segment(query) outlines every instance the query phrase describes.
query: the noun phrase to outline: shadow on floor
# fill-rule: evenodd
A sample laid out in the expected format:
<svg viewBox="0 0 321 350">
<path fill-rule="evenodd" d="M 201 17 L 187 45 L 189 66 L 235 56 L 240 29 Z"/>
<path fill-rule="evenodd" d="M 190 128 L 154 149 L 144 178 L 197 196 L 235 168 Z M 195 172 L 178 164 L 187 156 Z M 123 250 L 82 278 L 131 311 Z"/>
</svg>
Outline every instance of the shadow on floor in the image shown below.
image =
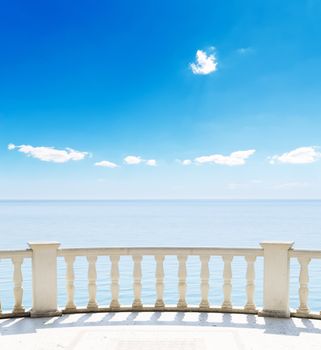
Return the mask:
<svg viewBox="0 0 321 350">
<path fill-rule="evenodd" d="M 160 312 L 120 312 L 118 313 L 93 313 L 64 315 L 60 317 L 42 318 L 27 318 L 5 319 L 0 319 L 0 334 L 4 336 L 9 335 L 35 333 L 40 330 L 45 329 L 51 329 L 79 327 L 120 326 L 173 326 L 224 327 L 240 329 L 249 329 L 258 330 L 264 333 L 271 334 L 291 336 L 298 336 L 302 333 L 321 334 L 321 320 L 300 319 L 298 318 L 282 319 L 263 317 L 259 317 L 255 315 L 208 313 Z"/>
</svg>

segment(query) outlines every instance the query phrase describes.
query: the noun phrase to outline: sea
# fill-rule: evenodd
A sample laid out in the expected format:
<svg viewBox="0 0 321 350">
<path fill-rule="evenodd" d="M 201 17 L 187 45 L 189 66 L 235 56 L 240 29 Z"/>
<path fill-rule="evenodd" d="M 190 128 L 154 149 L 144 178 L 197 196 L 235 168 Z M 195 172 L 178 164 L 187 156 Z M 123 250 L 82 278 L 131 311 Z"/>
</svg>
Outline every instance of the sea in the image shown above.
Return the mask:
<svg viewBox="0 0 321 350">
<path fill-rule="evenodd" d="M 257 248 L 262 241 L 294 241 L 294 247 L 301 249 L 321 249 L 321 201 L 315 200 L 142 200 L 24 201 L 0 201 L 0 250 L 15 249 L 27 249 L 29 241 L 58 241 L 62 248 L 79 247 L 250 247 Z M 97 299 L 100 306 L 108 306 L 111 298 L 110 281 L 110 262 L 108 257 L 99 257 L 97 263 Z M 232 264 L 233 276 L 232 302 L 236 306 L 243 306 L 246 301 L 245 284 L 246 265 L 243 257 L 235 257 Z M 190 305 L 197 305 L 200 301 L 200 263 L 198 257 L 190 257 L 187 262 L 187 300 Z M 0 263 L 0 298 L 3 310 L 11 310 L 13 303 L 12 263 L 4 258 Z M 149 305 L 155 303 L 155 260 L 151 257 L 144 257 L 142 264 L 142 299 L 144 304 Z M 222 288 L 223 282 L 222 275 L 223 265 L 221 257 L 212 257 L 209 264 L 210 270 L 210 281 L 209 300 L 213 306 L 222 304 Z M 309 267 L 310 276 L 309 289 L 309 305 L 311 310 L 321 311 L 321 260 L 312 260 Z M 177 258 L 168 256 L 165 260 L 165 291 L 164 296 L 166 304 L 176 304 L 178 299 L 177 280 Z M 75 264 L 75 299 L 77 306 L 84 306 L 88 303 L 87 272 L 87 262 L 85 258 L 77 258 Z M 133 299 L 132 284 L 132 261 L 130 257 L 122 257 L 120 263 L 120 302 L 125 305 L 131 304 Z M 296 260 L 291 258 L 290 305 L 295 310 L 298 306 L 298 289 L 299 267 Z M 26 308 L 31 308 L 31 266 L 30 259 L 26 259 L 23 265 L 24 287 L 23 303 Z M 58 292 L 59 306 L 64 307 L 66 300 L 65 278 L 66 270 L 63 259 L 58 259 Z M 262 258 L 258 258 L 256 264 L 256 289 L 255 296 L 258 307 L 262 306 L 263 269 Z"/>
</svg>

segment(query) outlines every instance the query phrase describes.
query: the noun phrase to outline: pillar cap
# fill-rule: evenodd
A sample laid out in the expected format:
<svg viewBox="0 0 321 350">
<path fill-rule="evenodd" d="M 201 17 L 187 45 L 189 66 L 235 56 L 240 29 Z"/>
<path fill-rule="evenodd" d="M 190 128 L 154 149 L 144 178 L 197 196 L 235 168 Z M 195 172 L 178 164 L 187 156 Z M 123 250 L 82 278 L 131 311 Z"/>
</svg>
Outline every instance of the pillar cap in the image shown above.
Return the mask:
<svg viewBox="0 0 321 350">
<path fill-rule="evenodd" d="M 260 243 L 260 244 L 262 248 L 272 248 L 287 249 L 287 250 L 292 248 L 294 244 L 294 241 L 264 241 Z"/>
<path fill-rule="evenodd" d="M 40 242 L 36 241 L 38 242 L 28 242 L 29 247 L 32 249 L 50 248 L 54 248 L 58 249 L 58 248 L 60 245 L 60 243 L 55 241 L 47 241 L 49 242 L 43 241 L 44 242 L 38 241 Z"/>
</svg>

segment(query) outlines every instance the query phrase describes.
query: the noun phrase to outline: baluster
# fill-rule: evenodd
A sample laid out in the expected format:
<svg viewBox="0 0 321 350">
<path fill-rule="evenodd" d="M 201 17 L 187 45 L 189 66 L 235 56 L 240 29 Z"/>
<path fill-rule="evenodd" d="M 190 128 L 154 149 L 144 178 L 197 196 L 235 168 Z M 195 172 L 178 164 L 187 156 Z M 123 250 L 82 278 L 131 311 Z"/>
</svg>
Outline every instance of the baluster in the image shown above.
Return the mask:
<svg viewBox="0 0 321 350">
<path fill-rule="evenodd" d="M 232 287 L 231 281 L 232 277 L 232 272 L 231 263 L 233 259 L 233 256 L 227 255 L 222 257 L 222 258 L 224 262 L 224 269 L 223 273 L 224 285 L 223 283 L 224 300 L 222 306 L 223 309 L 231 309 L 232 307 L 231 297 Z"/>
<path fill-rule="evenodd" d="M 67 310 L 75 310 L 76 306 L 74 302 L 74 277 L 75 279 L 74 270 L 74 266 L 75 256 L 65 256 L 66 268 L 66 282 L 67 298 L 67 302 L 65 308 Z"/>
<path fill-rule="evenodd" d="M 112 255 L 111 257 L 110 255 L 111 267 L 111 287 L 112 299 L 110 304 L 110 308 L 114 309 L 118 309 L 120 308 L 119 299 L 119 263 L 120 257 L 117 255 Z"/>
<path fill-rule="evenodd" d="M 202 255 L 200 256 L 201 266 L 201 270 L 200 274 L 201 282 L 201 300 L 200 305 L 199 305 L 201 309 L 205 309 L 209 308 L 208 294 L 209 292 L 209 267 L 208 265 L 210 257 L 206 255 Z"/>
<path fill-rule="evenodd" d="M 247 282 L 246 287 L 247 298 L 247 302 L 245 306 L 245 310 L 248 311 L 255 311 L 256 309 L 255 303 L 254 301 L 255 281 L 255 268 L 254 264 L 256 260 L 256 256 L 245 256 L 245 259 L 247 263 L 247 267 L 246 278 Z"/>
<path fill-rule="evenodd" d="M 308 290 L 309 277 L 308 266 L 311 260 L 310 258 L 306 257 L 299 257 L 298 259 L 300 266 L 300 273 L 299 280 L 300 284 L 299 291 L 300 305 L 298 309 L 297 310 L 298 313 L 305 314 L 309 313 L 308 301 L 308 297 L 309 289 Z"/>
<path fill-rule="evenodd" d="M 12 258 L 12 262 L 14 267 L 13 277 L 14 287 L 14 296 L 15 302 L 13 312 L 16 313 L 20 313 L 24 312 L 24 307 L 22 306 L 23 290 L 22 284 L 23 280 L 22 272 L 21 267 L 23 262 L 23 258 L 18 256 Z"/>
<path fill-rule="evenodd" d="M 96 299 L 96 278 L 97 280 L 96 266 L 97 256 L 89 255 L 91 256 L 87 256 L 88 266 L 88 289 L 89 299 L 88 303 L 87 308 L 91 310 L 94 310 L 98 308 L 98 305 Z"/>
<path fill-rule="evenodd" d="M 156 271 L 155 275 L 156 279 L 156 297 L 155 308 L 164 308 L 165 306 L 163 298 L 164 286 L 164 266 L 163 268 L 164 256 L 162 255 L 157 255 L 156 257 L 155 255 L 156 265 Z"/>
<path fill-rule="evenodd" d="M 187 256 L 181 255 L 177 257 L 178 259 L 179 264 L 178 275 L 179 283 L 178 281 L 179 296 L 179 300 L 177 306 L 179 308 L 185 308 L 187 307 L 186 298 L 186 266 Z"/>
<path fill-rule="evenodd" d="M 134 265 L 133 272 L 133 276 L 134 284 L 133 282 L 134 292 L 134 301 L 132 305 L 133 308 L 138 309 L 142 307 L 143 306 L 141 300 L 141 291 L 142 287 L 141 280 L 142 276 L 141 267 L 142 256 L 136 255 L 134 256 L 133 257 Z"/>
</svg>

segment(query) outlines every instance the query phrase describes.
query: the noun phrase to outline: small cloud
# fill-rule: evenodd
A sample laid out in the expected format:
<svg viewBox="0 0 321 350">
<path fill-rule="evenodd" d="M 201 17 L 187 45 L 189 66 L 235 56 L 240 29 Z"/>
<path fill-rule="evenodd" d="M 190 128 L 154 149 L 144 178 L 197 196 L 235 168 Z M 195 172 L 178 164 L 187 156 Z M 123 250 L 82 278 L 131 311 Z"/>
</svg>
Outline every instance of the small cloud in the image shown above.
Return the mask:
<svg viewBox="0 0 321 350">
<path fill-rule="evenodd" d="M 176 162 L 182 165 L 187 166 L 192 164 L 193 163 L 192 160 L 188 159 L 182 160 L 180 159 L 176 159 Z"/>
<path fill-rule="evenodd" d="M 154 159 L 152 159 L 146 160 L 139 156 L 126 156 L 124 159 L 124 163 L 129 164 L 127 165 L 132 165 L 145 164 L 149 166 L 157 166 L 157 161 Z"/>
<path fill-rule="evenodd" d="M 217 65 L 218 65 L 216 57 L 214 53 L 208 55 L 205 51 L 201 50 L 197 50 L 196 55 L 196 62 L 190 64 L 193 74 L 204 75 L 206 75 L 215 72 L 217 69 Z"/>
<path fill-rule="evenodd" d="M 144 161 L 141 157 L 137 156 L 127 156 L 124 158 L 124 162 L 127 164 L 132 165 L 136 165 L 142 163 Z"/>
<path fill-rule="evenodd" d="M 215 154 L 207 156 L 203 156 L 197 157 L 194 161 L 198 164 L 204 164 L 209 163 L 222 165 L 233 166 L 237 166 L 244 165 L 246 160 L 247 159 L 255 153 L 255 150 L 251 149 L 253 150 L 240 151 L 232 152 L 230 155 L 226 156 L 219 154 Z"/>
<path fill-rule="evenodd" d="M 192 164 L 192 161 L 189 159 L 184 159 L 186 160 L 182 160 L 181 163 L 182 165 L 187 166 Z"/>
<path fill-rule="evenodd" d="M 267 158 L 270 160 L 270 164 L 280 163 L 289 164 L 306 164 L 313 163 L 317 161 L 321 158 L 321 154 L 318 150 L 317 147 L 300 147 L 288 152 L 284 153 L 280 155 L 275 155 L 271 157 Z"/>
<path fill-rule="evenodd" d="M 152 159 L 146 161 L 146 165 L 151 166 L 156 166 L 157 164 L 156 160 Z"/>
<path fill-rule="evenodd" d="M 47 147 L 43 146 L 39 147 L 35 147 L 30 145 L 23 145 L 17 146 L 13 144 L 9 144 L 8 147 L 9 150 L 17 150 L 22 153 L 26 154 L 27 156 L 32 157 L 38 159 L 42 161 L 58 163 L 64 163 L 70 161 L 77 161 L 82 160 L 90 154 L 87 152 L 76 151 L 76 150 L 69 148 L 62 149 L 57 149 L 53 147 Z"/>
<path fill-rule="evenodd" d="M 93 165 L 100 167 L 113 168 L 117 168 L 118 166 L 118 165 L 112 162 L 106 160 L 102 160 L 104 161 L 97 162 Z"/>
<path fill-rule="evenodd" d="M 236 50 L 238 54 L 245 56 L 246 55 L 252 54 L 254 51 L 254 49 L 250 47 L 246 47 L 244 48 L 240 48 Z"/>
</svg>

